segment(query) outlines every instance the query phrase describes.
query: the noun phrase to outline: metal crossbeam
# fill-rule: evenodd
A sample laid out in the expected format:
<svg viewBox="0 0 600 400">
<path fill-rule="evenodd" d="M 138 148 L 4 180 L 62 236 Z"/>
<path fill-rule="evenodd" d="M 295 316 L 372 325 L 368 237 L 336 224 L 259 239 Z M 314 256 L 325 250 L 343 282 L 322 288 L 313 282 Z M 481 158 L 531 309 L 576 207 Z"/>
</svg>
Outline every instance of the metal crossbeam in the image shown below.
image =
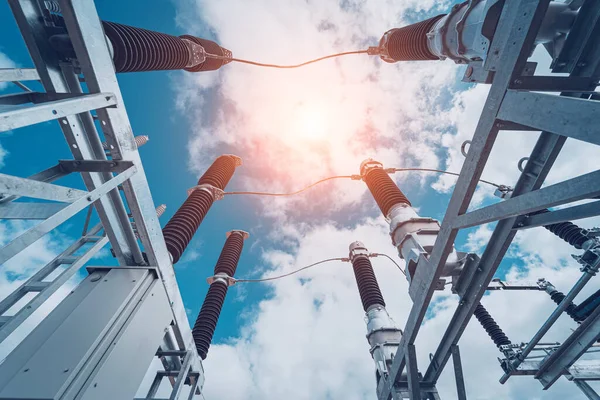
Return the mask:
<svg viewBox="0 0 600 400">
<path fill-rule="evenodd" d="M 35 68 L 24 69 L 20 68 L 0 68 L 0 82 L 15 81 L 22 81 L 39 80 L 39 76 Z"/>
<path fill-rule="evenodd" d="M 31 106 L 8 110 L 0 113 L 0 132 L 7 131 L 34 124 L 62 118 L 68 116 L 112 106 L 117 104 L 116 97 L 110 93 L 100 93 L 96 94 L 83 95 L 69 99 L 52 101 Z"/>
<path fill-rule="evenodd" d="M 60 165 L 57 165 L 40 172 L 30 176 L 26 179 L 32 180 L 49 183 L 54 181 L 69 174 L 68 172 L 64 171 Z M 0 204 L 10 202 L 15 200 L 19 198 L 19 196 L 5 196 L 0 193 Z"/>
<path fill-rule="evenodd" d="M 588 203 L 557 210 L 551 212 L 540 214 L 523 216 L 518 218 L 513 229 L 527 229 L 535 227 L 544 226 L 569 221 L 592 217 L 600 214 L 600 201 L 596 201 Z"/>
<path fill-rule="evenodd" d="M 83 196 L 49 218 L 28 230 L 24 233 L 13 240 L 0 249 L 0 264 L 2 264 L 20 252 L 46 234 L 86 207 L 88 206 L 130 178 L 136 171 L 136 167 L 132 167 L 113 178 L 96 189 Z"/>
<path fill-rule="evenodd" d="M 83 196 L 88 192 L 72 188 L 37 181 L 25 178 L 22 178 L 4 174 L 0 174 L 0 192 L 5 196 L 10 196 L 25 197 L 48 200 L 60 202 L 72 203 Z"/>
<path fill-rule="evenodd" d="M 457 217 L 454 223 L 454 228 L 461 229 L 521 215 L 555 206 L 590 198 L 596 197 L 600 195 L 600 170 L 581 176 L 517 196 L 513 196 L 508 200 L 475 210 Z"/>
<path fill-rule="evenodd" d="M 67 206 L 65 203 L 49 203 L 17 202 L 12 202 L 7 204 L 0 204 L 0 219 L 38 220 L 43 220 L 48 218 Z"/>
<path fill-rule="evenodd" d="M 510 121 L 540 130 L 546 131 L 584 141 L 593 144 L 600 145 L 600 128 L 597 123 L 597 119 L 600 114 L 600 102 L 591 100 L 531 92 L 525 92 L 513 90 L 509 90 L 506 94 L 505 98 L 498 114 L 499 119 Z"/>
</svg>

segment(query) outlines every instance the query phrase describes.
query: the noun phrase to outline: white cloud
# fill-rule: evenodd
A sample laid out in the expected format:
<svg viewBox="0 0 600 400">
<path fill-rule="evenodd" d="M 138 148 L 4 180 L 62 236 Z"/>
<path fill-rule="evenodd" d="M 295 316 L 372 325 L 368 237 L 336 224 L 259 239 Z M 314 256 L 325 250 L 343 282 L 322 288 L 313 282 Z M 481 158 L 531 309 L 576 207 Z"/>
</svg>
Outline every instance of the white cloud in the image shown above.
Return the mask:
<svg viewBox="0 0 600 400">
<path fill-rule="evenodd" d="M 374 366 L 369 354 L 363 313 L 351 266 L 346 263 L 333 262 L 307 270 L 293 277 L 275 281 L 271 284 L 272 296 L 260 302 L 257 310 L 243 318 L 242 333 L 219 344 L 212 345 L 205 363 L 206 378 L 205 391 L 206 398 L 251 399 L 290 399 L 337 398 L 360 399 L 372 398 L 375 389 Z M 497 383 L 502 372 L 496 360 L 500 354 L 481 327 L 473 320 L 460 341 L 469 398 L 486 399 L 581 398 L 573 385 L 562 379 L 545 394 L 539 383 L 530 377 L 515 377 L 504 386 Z M 325 224 L 305 232 L 292 253 L 269 249 L 264 254 L 264 261 L 273 270 L 265 271 L 265 277 L 281 274 L 324 258 L 346 256 L 348 243 L 362 239 L 370 251 L 394 255 L 385 226 L 379 221 L 367 220 L 353 228 L 341 229 Z M 496 292 L 484 298 L 483 303 L 514 342 L 527 341 L 553 309 L 553 303 L 544 292 Z M 402 328 L 410 309 L 406 280 L 388 260 L 378 258 L 371 259 L 390 313 Z M 428 361 L 427 354 L 433 351 L 456 307 L 456 297 L 440 296 L 432 317 L 422 326 L 417 346 L 421 368 L 425 368 Z M 519 272 L 516 267 L 509 275 L 508 280 L 531 282 L 542 276 L 560 288 L 567 289 L 579 275 L 578 268 L 538 264 L 532 264 L 527 272 Z M 452 398 L 455 391 L 451 366 L 444 372 L 438 386 L 443 398 Z M 547 340 L 563 340 L 576 323 L 562 317 L 556 328 L 551 331 Z"/>
<path fill-rule="evenodd" d="M 296 70 L 273 70 L 238 64 L 224 66 L 218 73 L 184 74 L 177 107 L 184 110 L 194 128 L 189 144 L 190 168 L 200 174 L 219 152 L 242 155 L 245 165 L 237 171 L 230 188 L 272 191 L 292 191 L 326 176 L 356 174 L 361 160 L 372 156 L 388 167 L 419 166 L 460 171 L 464 158 L 460 153 L 461 142 L 471 139 L 489 87 L 483 85 L 468 89 L 456 85 L 459 70 L 450 62 L 399 63 L 391 65 L 366 56 L 352 56 Z M 240 317 L 242 334 L 212 346 L 205 364 L 207 398 L 254 399 L 373 398 L 375 386 L 374 368 L 368 352 L 363 315 L 351 268 L 348 264 L 326 264 L 272 284 L 270 296 Z M 188 32 L 203 37 L 208 29 L 217 35 L 219 44 L 232 50 L 235 57 L 267 62 L 293 63 L 335 52 L 373 46 L 386 29 L 405 24 L 409 13 L 446 11 L 449 3 L 429 0 L 320 2 L 299 0 L 278 4 L 264 0 L 254 2 L 182 0 L 177 22 Z M 261 199 L 262 213 L 273 225 L 269 237 L 260 240 L 264 263 L 254 268 L 267 276 L 284 273 L 324 258 L 345 256 L 349 242 L 362 239 L 371 251 L 393 253 L 383 221 L 364 219 L 375 205 L 361 203 L 365 185 L 341 179 L 314 189 L 300 197 L 285 199 Z M 546 393 L 531 377 L 515 378 L 503 387 L 497 381 L 502 372 L 495 359 L 500 355 L 480 326 L 473 322 L 464 333 L 461 343 L 470 398 L 579 398 L 577 389 L 563 379 Z M 510 253 L 528 263 L 527 268 L 515 265 L 509 274 L 509 279 L 531 281 L 542 276 L 566 291 L 579 274 L 576 263 L 568 257 L 572 250 L 551 234 L 540 228 L 520 233 Z M 482 301 L 516 343 L 528 340 L 554 306 L 546 294 L 536 293 L 493 293 Z M 518 177 L 517 160 L 530 154 L 538 134 L 529 132 L 501 132 L 482 177 L 512 186 Z M 388 260 L 372 260 L 391 314 L 403 326 L 411 306 L 406 281 Z M 455 297 L 439 294 L 417 342 L 420 365 L 424 368 L 455 308 Z M 593 168 L 597 155 L 576 141 L 569 141 L 549 183 Z M 344 228 L 325 222 L 315 222 L 315 215 L 327 217 L 349 205 L 354 208 L 353 221 L 362 220 L 360 225 Z M 481 252 L 492 233 L 489 224 L 470 233 L 464 249 Z M 451 397 L 455 391 L 451 368 L 446 369 L 438 386 L 443 398 Z M 565 317 L 550 334 L 562 340 L 574 324 Z M 448 193 L 456 178 L 441 176 L 432 189 Z M 487 187 L 477 190 L 474 205 L 489 199 L 493 192 Z M 585 154 L 585 166 L 581 167 L 571 154 Z M 397 174 L 396 179 L 406 181 L 406 175 Z"/>
<path fill-rule="evenodd" d="M 445 113 L 432 111 L 439 107 L 438 97 L 456 84 L 456 67 L 451 63 L 402 63 L 390 65 L 365 55 L 354 55 L 293 70 L 266 69 L 240 64 L 226 65 L 218 74 L 208 73 L 206 78 L 188 74 L 178 102 L 196 126 L 190 144 L 190 167 L 199 174 L 211 162 L 216 152 L 233 152 L 243 157 L 245 166 L 236 172 L 238 178 L 231 184 L 247 189 L 278 191 L 294 190 L 326 176 L 356 174 L 363 158 L 375 157 L 391 167 L 411 165 L 437 167 L 440 162 L 435 151 L 447 126 Z M 294 1 L 281 8 L 268 1 L 249 2 L 231 0 L 219 2 L 185 2 L 185 13 L 180 13 L 180 22 L 187 31 L 196 33 L 201 19 L 218 34 L 220 44 L 231 49 L 236 57 L 275 62 L 291 63 L 339 51 L 364 48 L 375 43 L 387 28 L 403 23 L 406 10 L 434 12 L 445 8 L 446 4 L 432 1 L 341 2 L 335 3 Z M 263 200 L 273 217 L 282 217 L 283 213 L 315 212 L 357 204 L 364 192 L 364 186 L 337 180 L 309 193 L 307 202 L 292 199 Z M 202 92 L 218 83 L 218 93 L 209 92 L 213 105 L 207 108 Z"/>
</svg>

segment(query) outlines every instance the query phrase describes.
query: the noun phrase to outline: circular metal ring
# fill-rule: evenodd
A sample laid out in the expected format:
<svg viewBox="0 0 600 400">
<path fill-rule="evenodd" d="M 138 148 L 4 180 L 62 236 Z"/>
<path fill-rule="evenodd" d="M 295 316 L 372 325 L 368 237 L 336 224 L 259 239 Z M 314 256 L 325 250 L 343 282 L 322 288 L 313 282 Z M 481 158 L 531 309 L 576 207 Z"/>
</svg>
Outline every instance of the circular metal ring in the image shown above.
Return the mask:
<svg viewBox="0 0 600 400">
<path fill-rule="evenodd" d="M 472 143 L 471 140 L 465 140 L 462 144 L 460 149 L 463 156 L 466 158 L 468 153 L 467 154 L 466 146 L 471 144 Z"/>
<path fill-rule="evenodd" d="M 524 163 L 529 160 L 529 157 L 522 157 L 518 162 L 518 168 L 520 172 L 524 172 Z"/>
</svg>

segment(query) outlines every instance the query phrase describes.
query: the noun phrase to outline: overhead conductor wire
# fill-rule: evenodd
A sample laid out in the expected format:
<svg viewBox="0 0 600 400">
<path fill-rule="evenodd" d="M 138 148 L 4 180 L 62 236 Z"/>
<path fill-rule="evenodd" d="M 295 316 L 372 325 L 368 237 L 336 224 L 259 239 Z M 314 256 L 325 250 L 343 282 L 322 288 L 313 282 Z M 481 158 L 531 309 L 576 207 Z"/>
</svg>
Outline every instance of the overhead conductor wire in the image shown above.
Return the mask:
<svg viewBox="0 0 600 400">
<path fill-rule="evenodd" d="M 327 262 L 336 261 L 348 262 L 350 260 L 347 258 L 339 257 L 337 258 L 330 258 L 322 260 L 298 269 L 292 271 L 288 273 L 272 277 L 257 279 L 238 279 L 234 278 L 235 283 L 242 282 L 252 283 L 270 281 L 281 279 L 295 274 L 305 270 Z M 395 264 L 402 273 L 406 276 L 405 272 L 397 262 L 393 258 L 386 254 L 380 253 L 370 253 L 368 257 L 373 257 L 382 256 L 386 257 Z"/>
<path fill-rule="evenodd" d="M 288 69 L 297 68 L 301 67 L 324 60 L 337 57 L 354 54 L 366 54 L 370 51 L 366 50 L 359 50 L 355 51 L 351 51 L 338 53 L 322 57 L 298 64 L 292 65 L 283 65 L 263 63 L 242 59 L 236 58 L 231 58 L 223 56 L 207 53 L 204 55 L 209 58 L 225 60 L 248 64 L 263 67 L 273 68 Z"/>
<path fill-rule="evenodd" d="M 334 176 L 322 179 L 307 186 L 299 190 L 287 193 L 277 193 L 253 191 L 238 191 L 224 192 L 223 195 L 247 195 L 270 196 L 279 197 L 296 195 L 305 191 L 321 183 L 335 179 L 348 179 L 359 180 L 363 178 L 359 175 L 342 175 L 338 176 Z M 412 171 L 425 172 L 433 172 L 455 176 L 459 176 L 461 174 L 442 170 L 423 168 L 391 168 L 385 170 L 389 173 L 394 172 L 408 172 Z M 499 188 L 503 186 L 486 180 L 480 179 L 480 182 Z"/>
</svg>

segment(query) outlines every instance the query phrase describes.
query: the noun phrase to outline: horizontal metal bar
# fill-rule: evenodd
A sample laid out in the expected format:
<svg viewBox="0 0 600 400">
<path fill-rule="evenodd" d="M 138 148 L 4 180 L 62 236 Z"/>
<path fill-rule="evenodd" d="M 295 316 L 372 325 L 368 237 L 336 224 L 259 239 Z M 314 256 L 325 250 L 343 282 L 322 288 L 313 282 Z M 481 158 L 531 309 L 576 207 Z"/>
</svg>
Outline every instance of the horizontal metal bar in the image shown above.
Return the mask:
<svg viewBox="0 0 600 400">
<path fill-rule="evenodd" d="M 0 132 L 14 129 L 60 118 L 93 110 L 100 109 L 116 105 L 116 97 L 110 93 L 100 93 L 94 94 L 84 95 L 69 99 L 52 101 L 31 106 L 0 112 Z"/>
<path fill-rule="evenodd" d="M 64 171 L 60 165 L 57 165 L 30 176 L 26 179 L 34 180 L 47 183 L 52 182 L 56 180 L 69 174 L 68 172 Z M 0 204 L 10 202 L 16 200 L 21 196 L 5 196 L 0 193 Z"/>
<path fill-rule="evenodd" d="M 544 360 L 540 366 L 538 372 L 535 376 L 542 384 L 545 389 L 549 388 L 563 373 L 563 371 L 570 367 L 574 362 L 580 358 L 583 353 L 600 338 L 600 306 L 570 335 L 564 343 Z"/>
<path fill-rule="evenodd" d="M 475 210 L 457 217 L 454 223 L 454 228 L 461 229 L 521 215 L 547 208 L 584 199 L 593 198 L 600 195 L 600 170 L 598 170 L 581 176 L 514 197 L 502 202 Z"/>
<path fill-rule="evenodd" d="M 38 80 L 40 79 L 36 69 L 34 68 L 0 68 L 0 82 L 15 81 L 25 81 Z"/>
<path fill-rule="evenodd" d="M 14 196 L 34 198 L 62 202 L 71 203 L 88 194 L 88 192 L 76 189 L 57 185 L 4 174 L 0 174 L 0 192 L 5 196 Z"/>
<path fill-rule="evenodd" d="M 5 106 L 13 106 L 31 103 L 32 99 L 31 92 L 22 92 L 18 93 L 13 93 L 2 95 L 0 97 L 0 105 Z"/>
<path fill-rule="evenodd" d="M 24 202 L 12 202 L 5 204 L 0 204 L 0 219 L 38 220 L 46 219 L 67 206 L 65 203 L 46 203 Z"/>
<path fill-rule="evenodd" d="M 600 201 L 597 201 L 588 203 L 561 209 L 545 213 L 525 216 L 518 218 L 514 226 L 514 229 L 526 229 L 569 221 L 571 221 L 600 215 Z"/>
<path fill-rule="evenodd" d="M 27 284 L 24 286 L 24 290 L 28 292 L 39 292 L 41 291 L 50 285 L 50 282 L 46 281 L 40 281 L 38 282 L 31 282 Z"/>
<path fill-rule="evenodd" d="M 25 306 L 20 310 L 6 323 L 0 327 L 0 343 L 3 341 L 16 329 L 71 277 L 82 267 L 101 249 L 108 243 L 108 238 L 104 237 L 101 241 L 99 241 L 89 248 L 84 253 L 79 256 L 77 261 L 73 263 L 67 268 L 44 288 Z M 28 281 L 23 285 L 12 293 L 26 293 L 25 288 L 33 283 Z M 72 252 L 79 248 L 80 240 L 65 251 L 65 253 Z M 2 309 L 2 304 L 9 299 L 4 299 L 0 305 L 0 309 Z"/>
<path fill-rule="evenodd" d="M 563 92 L 574 92 L 578 93 L 587 92 L 593 92 L 596 85 L 597 87 L 597 80 L 590 77 L 580 77 L 538 76 L 523 76 L 518 78 L 511 84 L 510 89 L 536 91 Z"/>
<path fill-rule="evenodd" d="M 572 364 L 572 366 L 563 372 L 570 375 L 569 380 L 600 380 L 600 362 L 597 360 L 580 360 Z M 527 359 L 521 363 L 512 374 L 516 376 L 532 376 L 536 374 L 544 360 L 540 359 L 537 360 L 533 359 Z"/>
<path fill-rule="evenodd" d="M 596 120 L 600 114 L 600 102 L 578 98 L 531 92 L 508 90 L 497 117 L 498 119 L 510 121 L 537 129 L 595 144 L 600 146 L 600 127 Z"/>
<path fill-rule="evenodd" d="M 75 172 L 122 172 L 133 165 L 132 161 L 112 160 L 59 160 L 59 165 L 66 171 L 70 173 Z"/>
<path fill-rule="evenodd" d="M 0 264 L 2 264 L 36 241 L 47 233 L 61 224 L 72 216 L 103 196 L 131 177 L 136 171 L 136 167 L 132 167 L 90 192 L 85 196 L 79 199 L 44 221 L 33 227 L 0 249 Z"/>
</svg>

